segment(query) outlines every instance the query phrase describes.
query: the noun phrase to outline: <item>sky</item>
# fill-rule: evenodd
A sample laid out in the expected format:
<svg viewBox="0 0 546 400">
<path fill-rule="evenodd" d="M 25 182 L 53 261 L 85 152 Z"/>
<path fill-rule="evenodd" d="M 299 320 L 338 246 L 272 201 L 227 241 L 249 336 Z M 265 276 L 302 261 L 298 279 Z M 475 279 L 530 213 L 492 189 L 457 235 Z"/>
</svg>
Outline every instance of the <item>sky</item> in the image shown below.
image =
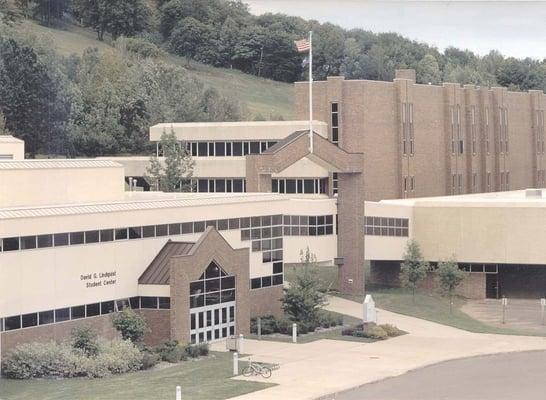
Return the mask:
<svg viewBox="0 0 546 400">
<path fill-rule="evenodd" d="M 346 28 L 360 28 L 376 32 L 396 32 L 408 38 L 433 45 L 442 50 L 450 46 L 471 50 L 483 56 L 493 49 L 499 50 L 502 54 L 519 58 L 531 57 L 538 59 L 546 59 L 546 1 L 470 1 L 466 0 L 444 1 L 407 1 L 385 0 L 379 1 L 357 0 L 242 0 L 250 5 L 251 12 L 258 15 L 267 12 L 279 12 L 325 22 L 331 22 Z"/>
</svg>

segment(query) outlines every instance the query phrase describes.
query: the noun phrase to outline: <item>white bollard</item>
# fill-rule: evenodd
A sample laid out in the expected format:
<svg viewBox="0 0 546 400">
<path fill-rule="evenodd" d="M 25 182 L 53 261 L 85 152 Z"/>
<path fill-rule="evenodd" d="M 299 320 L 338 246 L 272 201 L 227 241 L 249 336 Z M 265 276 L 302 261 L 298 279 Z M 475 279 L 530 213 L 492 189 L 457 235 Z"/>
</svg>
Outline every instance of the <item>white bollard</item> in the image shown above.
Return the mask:
<svg viewBox="0 0 546 400">
<path fill-rule="evenodd" d="M 235 376 L 239 374 L 238 358 L 238 354 L 239 353 L 235 352 L 233 354 L 233 375 L 235 375 Z"/>
<path fill-rule="evenodd" d="M 292 325 L 292 341 L 293 343 L 297 343 L 297 325 L 298 324 L 294 323 Z"/>
<path fill-rule="evenodd" d="M 176 386 L 176 400 L 182 400 L 182 395 L 181 386 Z"/>
<path fill-rule="evenodd" d="M 241 354 L 243 354 L 243 348 L 244 336 L 245 335 L 241 334 L 239 336 L 239 345 L 238 352 Z"/>
<path fill-rule="evenodd" d="M 257 319 L 257 329 L 258 339 L 261 340 L 261 319 L 259 316 Z"/>
</svg>

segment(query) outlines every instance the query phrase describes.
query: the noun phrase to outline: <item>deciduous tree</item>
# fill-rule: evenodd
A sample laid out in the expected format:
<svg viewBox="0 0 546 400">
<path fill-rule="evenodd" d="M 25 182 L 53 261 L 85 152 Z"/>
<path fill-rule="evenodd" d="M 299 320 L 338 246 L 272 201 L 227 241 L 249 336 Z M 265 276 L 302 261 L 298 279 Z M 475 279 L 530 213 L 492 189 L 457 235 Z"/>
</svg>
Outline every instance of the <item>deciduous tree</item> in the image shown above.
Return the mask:
<svg viewBox="0 0 546 400">
<path fill-rule="evenodd" d="M 416 241 L 412 240 L 407 243 L 400 270 L 400 281 L 403 287 L 411 289 L 412 291 L 413 300 L 415 300 L 415 290 L 420 282 L 424 280 L 430 268 L 428 263 L 424 261 L 419 244 Z"/>
<path fill-rule="evenodd" d="M 441 288 L 445 293 L 449 295 L 450 301 L 450 313 L 452 312 L 453 298 L 455 289 L 461 284 L 465 277 L 465 272 L 459 269 L 458 263 L 453 259 L 447 261 L 439 263 L 437 271 L 437 279 L 439 284 Z"/>
</svg>

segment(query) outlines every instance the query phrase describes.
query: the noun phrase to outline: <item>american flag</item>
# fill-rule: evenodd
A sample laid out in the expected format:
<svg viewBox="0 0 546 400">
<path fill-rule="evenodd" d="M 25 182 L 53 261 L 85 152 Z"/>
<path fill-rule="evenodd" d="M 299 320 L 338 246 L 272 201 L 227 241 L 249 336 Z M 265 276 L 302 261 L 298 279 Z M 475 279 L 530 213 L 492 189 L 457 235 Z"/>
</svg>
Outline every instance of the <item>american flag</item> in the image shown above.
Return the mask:
<svg viewBox="0 0 546 400">
<path fill-rule="evenodd" d="M 310 49 L 310 43 L 308 39 L 302 39 L 294 42 L 299 53 L 304 53 L 309 51 Z"/>
</svg>

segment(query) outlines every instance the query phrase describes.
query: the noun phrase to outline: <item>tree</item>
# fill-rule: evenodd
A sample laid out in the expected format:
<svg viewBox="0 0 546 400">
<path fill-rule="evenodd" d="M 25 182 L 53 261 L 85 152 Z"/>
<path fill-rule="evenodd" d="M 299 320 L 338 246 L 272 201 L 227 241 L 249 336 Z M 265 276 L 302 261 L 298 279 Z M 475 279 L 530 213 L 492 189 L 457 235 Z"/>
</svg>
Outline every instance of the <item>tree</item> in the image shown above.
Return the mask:
<svg viewBox="0 0 546 400">
<path fill-rule="evenodd" d="M 411 289 L 412 291 L 413 300 L 415 301 L 415 290 L 420 282 L 424 280 L 430 268 L 428 263 L 424 261 L 419 245 L 416 241 L 412 240 L 407 243 L 405 253 L 403 257 L 404 261 L 401 263 L 400 274 L 400 280 L 403 287 Z"/>
<path fill-rule="evenodd" d="M 128 308 L 124 308 L 121 312 L 117 313 L 112 316 L 112 323 L 115 329 L 119 331 L 124 340 L 129 340 L 134 343 L 139 343 L 143 340 L 145 333 L 149 330 L 145 318 Z"/>
<path fill-rule="evenodd" d="M 421 59 L 417 65 L 416 73 L 418 82 L 426 84 L 430 83 L 433 84 L 439 84 L 441 81 L 441 74 L 438 63 L 433 55 L 427 54 Z"/>
<path fill-rule="evenodd" d="M 148 27 L 151 14 L 151 10 L 145 0 L 119 0 L 115 1 L 107 0 L 75 0 L 73 9 L 75 16 L 80 18 L 84 25 L 93 28 L 96 32 L 99 40 L 103 41 L 105 33 L 110 33 L 114 39 L 122 35 L 127 36 L 133 36 L 138 33 L 143 31 Z"/>
<path fill-rule="evenodd" d="M 294 280 L 291 282 L 289 287 L 284 289 L 284 296 L 282 300 L 282 308 L 294 321 L 303 322 L 312 322 L 316 320 L 322 307 L 326 304 L 326 295 L 320 290 L 321 284 L 316 272 L 316 257 L 307 247 L 306 251 L 300 251 L 301 267 L 297 269 Z"/>
<path fill-rule="evenodd" d="M 0 136 L 5 135 L 11 135 L 11 134 L 7 128 L 6 126 L 6 122 L 5 118 L 3 114 L 0 109 Z"/>
<path fill-rule="evenodd" d="M 6 39 L 0 37 L 0 108 L 5 116 L 6 126 L 14 135 L 24 140 L 26 148 L 29 153 L 34 154 L 42 149 L 51 130 L 51 107 L 57 97 L 57 88 L 48 73 L 47 67 L 40 61 L 33 48 L 19 43 L 15 40 L 10 38 Z"/>
<path fill-rule="evenodd" d="M 203 52 L 205 47 L 210 46 L 213 35 L 212 31 L 209 26 L 191 17 L 183 19 L 172 32 L 169 43 L 169 47 L 172 52 L 178 55 L 185 57 L 188 64 L 189 64 L 190 59 L 200 59 L 199 55 Z"/>
<path fill-rule="evenodd" d="M 440 286 L 443 291 L 449 295 L 450 299 L 450 313 L 452 312 L 453 298 L 455 289 L 461 284 L 465 277 L 465 272 L 459 269 L 458 264 L 453 258 L 451 260 L 439 263 L 437 271 L 437 279 Z"/>
<path fill-rule="evenodd" d="M 71 333 L 72 339 L 72 348 L 80 350 L 87 356 L 96 356 L 99 352 L 99 345 L 98 341 L 97 334 L 92 328 L 84 326 L 85 327 L 78 327 L 73 329 Z"/>
<path fill-rule="evenodd" d="M 16 4 L 13 0 L 0 0 L 0 22 L 5 24 L 10 25 L 18 21 L 21 17 L 20 11 Z"/>
<path fill-rule="evenodd" d="M 165 192 L 176 192 L 174 191 L 186 192 L 191 190 L 191 179 L 193 172 L 194 161 L 187 149 L 186 143 L 178 140 L 172 128 L 168 134 L 165 130 L 161 137 L 160 145 L 164 158 L 164 165 L 162 165 L 157 157 L 152 156 L 150 160 L 150 164 L 147 169 L 147 176 L 152 186 L 160 189 Z"/>
</svg>

